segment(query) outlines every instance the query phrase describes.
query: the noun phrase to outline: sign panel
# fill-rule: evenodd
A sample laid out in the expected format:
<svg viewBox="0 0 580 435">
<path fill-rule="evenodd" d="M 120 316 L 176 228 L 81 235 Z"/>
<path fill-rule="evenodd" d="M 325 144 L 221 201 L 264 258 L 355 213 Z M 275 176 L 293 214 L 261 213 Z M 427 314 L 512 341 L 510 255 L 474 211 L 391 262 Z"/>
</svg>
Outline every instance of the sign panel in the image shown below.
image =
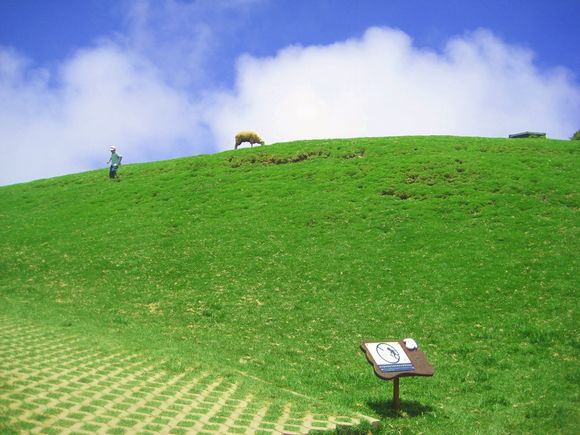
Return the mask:
<svg viewBox="0 0 580 435">
<path fill-rule="evenodd" d="M 365 343 L 368 353 L 383 373 L 390 372 L 411 371 L 416 369 L 403 349 L 399 342 L 378 342 L 376 343 Z"/>
</svg>

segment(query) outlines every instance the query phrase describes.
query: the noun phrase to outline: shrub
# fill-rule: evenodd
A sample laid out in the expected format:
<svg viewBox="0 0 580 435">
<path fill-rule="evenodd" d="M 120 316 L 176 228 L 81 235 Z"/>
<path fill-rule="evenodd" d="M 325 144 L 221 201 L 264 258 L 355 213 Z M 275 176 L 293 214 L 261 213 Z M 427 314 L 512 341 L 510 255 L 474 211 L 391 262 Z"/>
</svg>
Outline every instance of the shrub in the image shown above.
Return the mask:
<svg viewBox="0 0 580 435">
<path fill-rule="evenodd" d="M 574 140 L 580 140 L 580 130 L 579 130 L 574 133 L 574 135 L 569 139 Z"/>
</svg>

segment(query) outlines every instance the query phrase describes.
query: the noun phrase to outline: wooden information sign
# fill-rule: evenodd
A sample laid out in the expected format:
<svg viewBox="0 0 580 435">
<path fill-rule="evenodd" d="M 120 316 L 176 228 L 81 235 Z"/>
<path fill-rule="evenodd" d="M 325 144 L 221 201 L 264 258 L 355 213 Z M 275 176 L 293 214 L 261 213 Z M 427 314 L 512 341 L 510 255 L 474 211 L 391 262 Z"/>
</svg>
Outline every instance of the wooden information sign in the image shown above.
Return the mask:
<svg viewBox="0 0 580 435">
<path fill-rule="evenodd" d="M 381 379 L 386 380 L 393 380 L 393 408 L 398 411 L 400 406 L 399 391 L 399 378 L 409 376 L 432 376 L 434 373 L 434 369 L 427 360 L 423 352 L 416 347 L 416 343 L 410 339 L 411 344 L 408 349 L 409 341 L 400 340 L 398 341 L 370 341 L 361 343 L 361 348 L 365 354 L 369 363 L 373 366 L 375 375 Z"/>
</svg>

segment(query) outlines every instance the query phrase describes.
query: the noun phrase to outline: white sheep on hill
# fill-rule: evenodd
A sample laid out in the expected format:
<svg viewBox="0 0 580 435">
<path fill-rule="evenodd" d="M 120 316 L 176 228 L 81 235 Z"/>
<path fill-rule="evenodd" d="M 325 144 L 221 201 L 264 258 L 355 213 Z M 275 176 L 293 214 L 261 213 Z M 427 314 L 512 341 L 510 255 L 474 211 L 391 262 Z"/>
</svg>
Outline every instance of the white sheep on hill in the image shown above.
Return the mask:
<svg viewBox="0 0 580 435">
<path fill-rule="evenodd" d="M 264 146 L 264 142 L 261 138 L 256 132 L 247 130 L 248 131 L 242 131 L 235 135 L 235 149 L 237 149 L 239 145 L 245 142 L 249 142 L 253 148 L 253 144 L 258 143 Z"/>
</svg>

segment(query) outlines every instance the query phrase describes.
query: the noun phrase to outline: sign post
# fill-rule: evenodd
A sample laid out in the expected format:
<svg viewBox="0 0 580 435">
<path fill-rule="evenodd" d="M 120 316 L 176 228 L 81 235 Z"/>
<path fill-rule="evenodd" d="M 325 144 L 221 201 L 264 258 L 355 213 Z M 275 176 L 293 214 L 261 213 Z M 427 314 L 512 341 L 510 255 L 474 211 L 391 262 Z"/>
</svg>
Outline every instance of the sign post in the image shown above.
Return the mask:
<svg viewBox="0 0 580 435">
<path fill-rule="evenodd" d="M 434 373 L 434 369 L 427 360 L 423 352 L 417 348 L 415 342 L 411 340 L 415 345 L 409 349 L 403 340 L 397 341 L 374 341 L 362 342 L 360 346 L 366 356 L 368 361 L 373 367 L 375 375 L 383 380 L 393 380 L 393 409 L 398 412 L 400 408 L 400 386 L 399 382 L 401 377 L 412 376 L 432 376 Z"/>
<path fill-rule="evenodd" d="M 399 411 L 400 407 L 399 383 L 399 378 L 394 378 L 393 383 L 393 407 L 395 411 Z"/>
</svg>

